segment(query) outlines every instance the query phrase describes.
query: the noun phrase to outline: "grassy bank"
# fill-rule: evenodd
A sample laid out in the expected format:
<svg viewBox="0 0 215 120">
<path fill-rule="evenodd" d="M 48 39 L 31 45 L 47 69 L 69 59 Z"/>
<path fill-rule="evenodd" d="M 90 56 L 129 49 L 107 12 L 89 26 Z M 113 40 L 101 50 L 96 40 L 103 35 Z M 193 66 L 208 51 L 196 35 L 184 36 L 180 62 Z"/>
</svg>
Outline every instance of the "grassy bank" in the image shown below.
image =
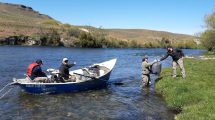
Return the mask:
<svg viewBox="0 0 215 120">
<path fill-rule="evenodd" d="M 214 120 L 215 118 L 215 89 L 214 91 L 215 85 L 215 60 L 207 60 L 189 59 L 185 59 L 185 65 L 187 76 L 186 80 L 179 77 L 175 79 L 174 79 L 170 76 L 164 76 L 171 73 L 171 69 L 169 68 L 165 69 L 162 73 L 163 77 L 156 85 L 156 87 L 157 91 L 161 93 L 164 97 L 167 103 L 169 108 L 176 110 L 181 111 L 177 116 L 176 118 L 182 120 Z"/>
<path fill-rule="evenodd" d="M 215 52 L 211 51 L 209 52 L 205 52 L 204 55 L 206 57 L 211 57 L 215 58 Z"/>
</svg>

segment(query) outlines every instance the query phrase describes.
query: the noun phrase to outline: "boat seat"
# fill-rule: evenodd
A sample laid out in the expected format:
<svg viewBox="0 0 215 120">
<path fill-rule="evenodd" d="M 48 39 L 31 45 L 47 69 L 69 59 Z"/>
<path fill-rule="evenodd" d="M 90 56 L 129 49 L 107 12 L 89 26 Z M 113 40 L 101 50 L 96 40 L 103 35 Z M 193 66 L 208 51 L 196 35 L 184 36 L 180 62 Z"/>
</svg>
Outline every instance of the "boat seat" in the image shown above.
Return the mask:
<svg viewBox="0 0 215 120">
<path fill-rule="evenodd" d="M 99 72 L 99 76 L 101 76 L 105 74 L 105 71 L 100 69 Z"/>
<path fill-rule="evenodd" d="M 82 70 L 83 70 L 84 75 L 95 76 L 95 73 L 90 72 L 87 68 L 83 68 Z"/>
<path fill-rule="evenodd" d="M 26 76 L 25 81 L 26 82 L 32 82 L 32 79 L 30 78 L 31 77 L 26 74 L 23 74 Z"/>
<path fill-rule="evenodd" d="M 102 70 L 103 70 L 104 74 L 105 74 L 110 71 L 107 67 L 103 66 L 99 66 L 99 69 Z"/>
</svg>

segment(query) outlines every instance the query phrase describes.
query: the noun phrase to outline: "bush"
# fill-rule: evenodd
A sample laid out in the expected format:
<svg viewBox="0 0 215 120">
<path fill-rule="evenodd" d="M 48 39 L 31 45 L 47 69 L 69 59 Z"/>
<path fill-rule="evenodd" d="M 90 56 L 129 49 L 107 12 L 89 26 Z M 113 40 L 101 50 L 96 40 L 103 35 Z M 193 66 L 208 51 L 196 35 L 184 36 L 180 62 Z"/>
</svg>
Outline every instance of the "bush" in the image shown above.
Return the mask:
<svg viewBox="0 0 215 120">
<path fill-rule="evenodd" d="M 207 16 L 206 17 L 205 21 L 207 28 L 207 30 L 201 34 L 201 40 L 204 47 L 209 51 L 215 51 L 215 11 L 212 12 L 212 13 Z"/>
<path fill-rule="evenodd" d="M 102 45 L 101 41 L 91 34 L 92 33 L 81 32 L 79 36 L 80 41 L 76 41 L 76 43 L 74 43 L 78 46 L 76 47 L 92 48 L 101 48 L 102 46 Z"/>
<path fill-rule="evenodd" d="M 185 40 L 187 41 L 183 41 L 173 42 L 172 45 L 173 47 L 180 48 L 198 48 L 198 45 L 192 40 Z"/>
<path fill-rule="evenodd" d="M 215 30 L 206 30 L 206 31 L 202 33 L 201 38 L 202 43 L 205 48 L 207 48 L 208 51 L 215 51 Z"/>
<path fill-rule="evenodd" d="M 143 44 L 142 44 L 136 40 L 129 40 L 127 43 L 126 41 L 127 45 L 126 46 L 130 48 L 142 48 L 143 46 Z"/>
<path fill-rule="evenodd" d="M 80 36 L 81 32 L 79 29 L 75 28 L 70 28 L 69 30 L 68 28 L 67 35 L 67 36 L 72 37 L 72 36 L 78 38 Z"/>
<path fill-rule="evenodd" d="M 57 30 L 53 29 L 51 29 L 50 32 L 46 33 L 41 33 L 38 35 L 40 38 L 40 43 L 38 44 L 45 46 L 61 46 L 62 45 L 60 40 L 60 38 L 61 40 L 60 35 Z"/>
<path fill-rule="evenodd" d="M 163 37 L 160 42 L 160 47 L 165 48 L 166 48 L 166 47 L 171 45 L 171 41 L 167 38 Z"/>
</svg>

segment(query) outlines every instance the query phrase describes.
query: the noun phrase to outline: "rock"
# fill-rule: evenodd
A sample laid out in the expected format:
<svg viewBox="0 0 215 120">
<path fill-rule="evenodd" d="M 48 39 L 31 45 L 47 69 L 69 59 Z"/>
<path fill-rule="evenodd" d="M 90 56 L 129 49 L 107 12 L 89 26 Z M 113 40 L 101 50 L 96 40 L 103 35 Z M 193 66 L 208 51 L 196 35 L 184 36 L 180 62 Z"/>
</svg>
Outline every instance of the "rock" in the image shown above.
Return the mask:
<svg viewBox="0 0 215 120">
<path fill-rule="evenodd" d="M 26 45 L 33 46 L 31 45 L 36 45 L 37 43 L 35 40 L 31 39 L 29 39 L 26 43 Z"/>
</svg>

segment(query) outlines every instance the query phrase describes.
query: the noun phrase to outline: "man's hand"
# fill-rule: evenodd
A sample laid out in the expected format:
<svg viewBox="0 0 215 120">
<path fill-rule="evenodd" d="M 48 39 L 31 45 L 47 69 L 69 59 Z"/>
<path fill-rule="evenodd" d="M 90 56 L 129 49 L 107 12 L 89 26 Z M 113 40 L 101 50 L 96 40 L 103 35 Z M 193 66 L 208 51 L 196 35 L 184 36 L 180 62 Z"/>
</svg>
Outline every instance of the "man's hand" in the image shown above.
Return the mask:
<svg viewBox="0 0 215 120">
<path fill-rule="evenodd" d="M 158 62 L 157 61 L 156 58 L 153 62 L 154 63 Z"/>
<path fill-rule="evenodd" d="M 152 62 L 157 63 L 155 62 L 160 62 L 160 60 L 156 59 Z"/>
</svg>

